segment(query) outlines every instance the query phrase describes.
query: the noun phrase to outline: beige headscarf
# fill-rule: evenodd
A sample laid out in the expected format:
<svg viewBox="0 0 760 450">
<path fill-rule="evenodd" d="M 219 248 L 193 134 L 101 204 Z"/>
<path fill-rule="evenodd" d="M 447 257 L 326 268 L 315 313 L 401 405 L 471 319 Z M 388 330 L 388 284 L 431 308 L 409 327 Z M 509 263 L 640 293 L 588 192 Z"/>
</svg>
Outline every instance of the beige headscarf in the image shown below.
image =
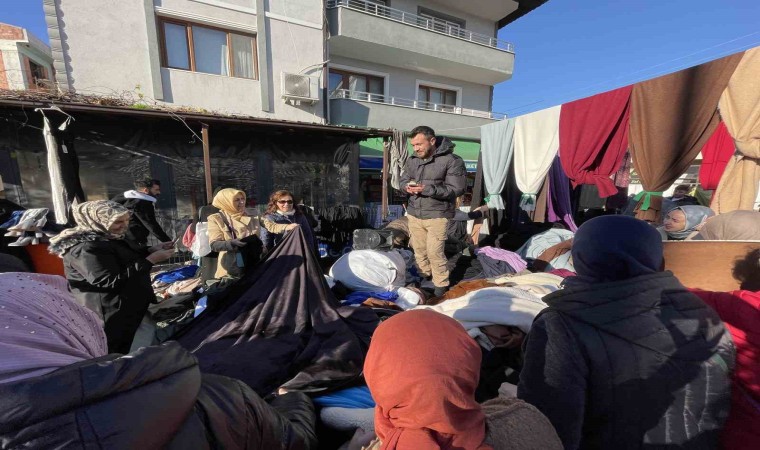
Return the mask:
<svg viewBox="0 0 760 450">
<path fill-rule="evenodd" d="M 102 200 L 81 203 L 73 207 L 72 213 L 77 226 L 73 228 L 65 230 L 58 235 L 50 239 L 49 251 L 62 257 L 68 250 L 79 242 L 109 239 L 122 239 L 124 235 L 114 235 L 108 229 L 119 219 L 130 211 L 122 205 L 111 201 Z"/>
<path fill-rule="evenodd" d="M 219 191 L 215 196 L 212 202 L 212 205 L 218 208 L 226 214 L 238 221 L 246 212 L 239 212 L 234 204 L 234 198 L 238 195 L 242 195 L 245 200 L 246 196 L 245 192 L 232 188 L 227 188 Z"/>
</svg>

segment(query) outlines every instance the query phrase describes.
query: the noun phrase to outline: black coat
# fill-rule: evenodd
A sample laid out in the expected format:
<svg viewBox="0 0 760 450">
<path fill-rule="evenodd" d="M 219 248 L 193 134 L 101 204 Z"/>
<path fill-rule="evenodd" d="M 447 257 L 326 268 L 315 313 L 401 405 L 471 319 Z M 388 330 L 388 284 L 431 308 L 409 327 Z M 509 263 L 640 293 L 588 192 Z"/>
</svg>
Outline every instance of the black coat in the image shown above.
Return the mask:
<svg viewBox="0 0 760 450">
<path fill-rule="evenodd" d="M 147 250 L 137 249 L 126 240 L 100 240 L 79 242 L 66 252 L 63 259 L 65 274 L 78 303 L 94 311 L 103 318 L 110 353 L 128 353 L 135 334 L 150 304 L 156 298 L 151 285 L 150 272 L 152 265 L 146 258 Z"/>
<path fill-rule="evenodd" d="M 719 434 L 730 408 L 730 372 L 735 358 L 733 344 L 719 317 L 696 296 L 688 292 L 669 271 L 616 282 L 566 288 L 543 298 L 549 307 L 536 318 L 525 344 L 525 362 L 520 377 L 518 397 L 534 405 L 551 420 L 566 449 L 717 449 Z"/>
<path fill-rule="evenodd" d="M 425 187 L 421 194 L 409 196 L 407 212 L 414 217 L 421 219 L 442 218 L 452 219 L 455 214 L 455 200 L 465 192 L 466 186 L 466 171 L 464 162 L 461 157 L 452 153 L 455 146 L 449 139 L 439 137 L 432 155 L 428 158 L 423 160 L 413 154 L 408 160 L 401 178 L 400 189 L 405 192 L 409 182 L 413 180 Z"/>
<path fill-rule="evenodd" d="M 125 198 L 123 193 L 113 198 L 113 201 L 121 204 L 132 212 L 127 234 L 127 238 L 141 245 L 146 245 L 148 241 L 148 237 L 152 234 L 161 242 L 168 242 L 173 240 L 168 236 L 157 222 L 154 203 L 147 200 L 131 198 Z"/>
<path fill-rule="evenodd" d="M 0 448 L 145 450 L 160 449 L 306 449 L 314 447 L 314 410 L 310 400 L 301 394 L 289 394 L 275 399 L 274 408 L 266 403 L 249 388 L 239 381 L 216 375 L 201 375 L 196 359 L 174 342 L 161 346 L 143 348 L 127 357 L 111 355 L 71 365 L 42 376 L 0 385 Z M 275 408 L 285 412 L 281 415 Z"/>
</svg>

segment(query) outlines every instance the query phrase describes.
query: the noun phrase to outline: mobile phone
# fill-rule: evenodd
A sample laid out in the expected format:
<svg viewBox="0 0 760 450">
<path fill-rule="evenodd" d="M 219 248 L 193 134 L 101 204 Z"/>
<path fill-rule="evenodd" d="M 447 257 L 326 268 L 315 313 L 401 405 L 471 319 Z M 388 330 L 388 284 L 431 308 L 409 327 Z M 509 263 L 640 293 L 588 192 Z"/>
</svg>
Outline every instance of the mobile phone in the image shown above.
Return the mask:
<svg viewBox="0 0 760 450">
<path fill-rule="evenodd" d="M 181 236 L 177 236 L 172 242 L 173 247 L 175 245 L 176 245 L 179 240 L 180 240 Z"/>
<path fill-rule="evenodd" d="M 408 183 L 408 186 L 417 186 L 417 182 L 413 180 Z"/>
</svg>

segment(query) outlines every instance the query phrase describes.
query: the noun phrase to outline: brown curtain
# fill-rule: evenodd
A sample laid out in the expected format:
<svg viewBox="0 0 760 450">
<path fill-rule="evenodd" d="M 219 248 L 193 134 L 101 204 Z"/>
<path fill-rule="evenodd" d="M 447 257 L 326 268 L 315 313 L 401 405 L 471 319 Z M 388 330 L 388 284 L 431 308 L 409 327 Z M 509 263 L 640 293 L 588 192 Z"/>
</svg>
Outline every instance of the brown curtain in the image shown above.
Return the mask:
<svg viewBox="0 0 760 450">
<path fill-rule="evenodd" d="M 659 201 L 650 196 L 648 192 L 662 192 L 671 186 L 687 169 L 716 128 L 719 121 L 717 106 L 721 96 L 744 53 L 738 53 L 704 64 L 637 84 L 633 88 L 632 97 L 629 140 L 634 166 L 647 193 L 639 202 L 637 217 L 647 216 L 659 222 Z"/>
<path fill-rule="evenodd" d="M 733 137 L 737 152 L 729 162 L 721 179 L 711 206 L 714 211 L 719 214 L 737 210 L 749 210 L 753 209 L 760 181 L 760 46 L 747 51 L 736 69 L 720 99 L 719 109 L 730 135 Z"/>
</svg>

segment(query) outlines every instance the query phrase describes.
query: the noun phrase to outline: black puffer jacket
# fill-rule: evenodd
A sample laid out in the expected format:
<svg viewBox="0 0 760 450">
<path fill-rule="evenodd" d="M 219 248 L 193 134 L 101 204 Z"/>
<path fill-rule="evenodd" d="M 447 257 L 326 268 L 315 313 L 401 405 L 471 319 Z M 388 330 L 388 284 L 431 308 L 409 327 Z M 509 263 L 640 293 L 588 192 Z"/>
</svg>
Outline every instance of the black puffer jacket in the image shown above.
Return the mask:
<svg viewBox="0 0 760 450">
<path fill-rule="evenodd" d="M 463 159 L 453 153 L 454 145 L 448 138 L 437 137 L 436 148 L 431 157 L 423 160 L 413 154 L 408 160 L 401 179 L 400 188 L 404 193 L 409 182 L 413 180 L 426 187 L 421 194 L 410 196 L 408 203 L 407 212 L 414 217 L 421 219 L 444 218 L 452 219 L 455 214 L 455 200 L 464 193 L 466 186 L 466 171 Z"/>
<path fill-rule="evenodd" d="M 168 242 L 172 240 L 164 231 L 156 219 L 155 206 L 153 202 L 147 200 L 136 198 L 126 198 L 124 194 L 119 194 L 111 200 L 121 204 L 132 212 L 127 234 L 128 238 L 141 245 L 146 245 L 151 234 L 155 236 L 160 242 Z"/>
<path fill-rule="evenodd" d="M 274 399 L 279 404 L 268 405 L 242 382 L 217 375 L 201 375 L 195 358 L 174 342 L 163 346 L 143 348 L 129 356 L 111 355 L 65 367 L 44 376 L 0 385 L 0 448 L 146 450 L 159 449 L 277 449 L 300 450 L 315 447 L 314 423 L 315 417 L 312 403 L 304 394 L 290 394 Z"/>
<path fill-rule="evenodd" d="M 567 449 L 717 449 L 719 433 L 730 409 L 730 375 L 735 359 L 733 344 L 719 317 L 696 296 L 688 292 L 669 271 L 637 277 L 623 281 L 568 288 L 543 298 L 549 307 L 536 318 L 525 345 L 525 360 L 517 396 L 534 405 L 550 419 Z"/>
<path fill-rule="evenodd" d="M 137 248 L 127 240 L 104 240 L 93 233 L 82 233 L 71 236 L 58 244 L 66 244 L 73 240 L 78 242 L 67 250 L 63 258 L 65 274 L 78 303 L 99 314 L 104 319 L 109 351 L 113 353 L 128 353 L 135 334 L 150 304 L 156 298 L 151 285 L 150 272 L 153 265 L 145 258 L 148 254 L 146 249 Z M 57 251 L 56 247 L 52 246 L 51 251 Z"/>
</svg>

